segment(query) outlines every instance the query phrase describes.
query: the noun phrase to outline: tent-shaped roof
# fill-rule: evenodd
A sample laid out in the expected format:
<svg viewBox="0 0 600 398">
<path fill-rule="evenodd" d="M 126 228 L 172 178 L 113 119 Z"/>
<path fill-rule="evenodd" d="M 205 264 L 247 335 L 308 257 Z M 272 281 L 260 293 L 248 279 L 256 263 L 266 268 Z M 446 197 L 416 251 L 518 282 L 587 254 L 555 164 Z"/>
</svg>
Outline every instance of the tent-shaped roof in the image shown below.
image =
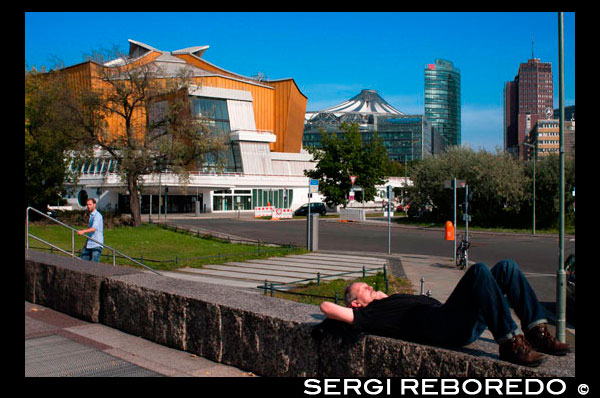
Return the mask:
<svg viewBox="0 0 600 398">
<path fill-rule="evenodd" d="M 363 89 L 360 93 L 349 100 L 335 106 L 320 111 L 317 113 L 333 113 L 337 114 L 348 113 L 383 114 L 387 114 L 404 115 L 404 113 L 396 109 L 386 102 L 375 90 Z"/>
</svg>

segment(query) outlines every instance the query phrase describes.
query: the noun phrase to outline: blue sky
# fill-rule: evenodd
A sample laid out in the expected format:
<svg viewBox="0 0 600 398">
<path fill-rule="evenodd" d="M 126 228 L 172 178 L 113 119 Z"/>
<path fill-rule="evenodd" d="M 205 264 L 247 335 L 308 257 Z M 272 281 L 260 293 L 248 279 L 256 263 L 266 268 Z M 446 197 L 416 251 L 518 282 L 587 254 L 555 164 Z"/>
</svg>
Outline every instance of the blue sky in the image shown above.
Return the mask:
<svg viewBox="0 0 600 398">
<path fill-rule="evenodd" d="M 161 50 L 170 51 L 198 45 L 210 45 L 203 57 L 208 61 L 227 70 L 246 76 L 253 76 L 261 73 L 272 79 L 293 78 L 304 95 L 308 96 L 307 111 L 320 110 L 340 103 L 359 93 L 361 89 L 374 89 L 393 106 L 407 114 L 423 114 L 424 67 L 438 58 L 449 60 L 461 71 L 462 99 L 462 142 L 472 148 L 493 151 L 502 145 L 502 92 L 504 83 L 513 80 L 521 63 L 531 58 L 533 36 L 535 57 L 552 64 L 554 78 L 555 108 L 558 107 L 558 13 L 527 12 L 523 13 L 470 12 L 450 13 L 336 13 L 243 13 L 41 13 L 25 13 L 25 67 L 52 67 L 58 59 L 68 66 L 85 61 L 85 56 L 98 50 L 116 47 L 127 53 L 130 38 Z M 564 13 L 565 105 L 575 105 L 575 13 Z"/>
</svg>

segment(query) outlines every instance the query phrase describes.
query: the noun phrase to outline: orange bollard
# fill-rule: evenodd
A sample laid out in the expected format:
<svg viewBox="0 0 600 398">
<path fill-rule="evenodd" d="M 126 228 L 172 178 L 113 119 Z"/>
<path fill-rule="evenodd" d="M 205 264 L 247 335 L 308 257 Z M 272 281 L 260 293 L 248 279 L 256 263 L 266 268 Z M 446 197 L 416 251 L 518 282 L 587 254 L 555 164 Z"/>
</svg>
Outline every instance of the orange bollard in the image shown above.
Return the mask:
<svg viewBox="0 0 600 398">
<path fill-rule="evenodd" d="M 445 225 L 445 240 L 454 240 L 454 227 L 451 221 L 447 221 Z"/>
</svg>

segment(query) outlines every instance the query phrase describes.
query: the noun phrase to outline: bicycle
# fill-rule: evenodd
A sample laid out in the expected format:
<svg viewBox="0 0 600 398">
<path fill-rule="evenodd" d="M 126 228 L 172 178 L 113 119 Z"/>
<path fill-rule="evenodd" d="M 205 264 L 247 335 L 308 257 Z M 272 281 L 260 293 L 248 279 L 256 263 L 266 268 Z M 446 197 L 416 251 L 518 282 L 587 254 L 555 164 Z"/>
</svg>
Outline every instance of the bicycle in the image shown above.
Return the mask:
<svg viewBox="0 0 600 398">
<path fill-rule="evenodd" d="M 471 243 L 468 235 L 461 239 L 457 248 L 456 255 L 456 265 L 462 270 L 468 267 L 467 257 L 467 253 Z"/>
</svg>

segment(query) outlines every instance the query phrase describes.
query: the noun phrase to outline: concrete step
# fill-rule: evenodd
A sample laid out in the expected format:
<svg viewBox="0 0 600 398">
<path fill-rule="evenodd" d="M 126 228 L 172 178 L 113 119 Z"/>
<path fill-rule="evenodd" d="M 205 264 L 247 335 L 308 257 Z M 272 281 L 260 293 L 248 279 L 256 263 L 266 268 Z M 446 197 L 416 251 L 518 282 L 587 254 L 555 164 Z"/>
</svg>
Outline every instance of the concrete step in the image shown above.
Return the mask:
<svg viewBox="0 0 600 398">
<path fill-rule="evenodd" d="M 324 263 L 339 264 L 341 263 L 346 264 L 351 264 L 362 267 L 362 265 L 369 266 L 382 266 L 387 263 L 385 259 L 378 258 L 338 255 L 324 254 L 318 253 L 320 254 L 312 254 L 292 255 L 286 256 L 286 258 L 293 259 L 301 259 L 307 261 L 311 261 Z"/>
<path fill-rule="evenodd" d="M 226 266 L 232 266 L 248 269 L 253 269 L 276 270 L 295 272 L 310 273 L 316 274 L 318 271 L 323 275 L 331 275 L 343 273 L 348 273 L 352 272 L 356 275 L 362 274 L 362 268 L 338 267 L 323 267 L 318 264 L 311 264 L 288 262 L 281 261 L 277 262 L 246 262 L 242 263 L 238 262 L 233 262 L 222 264 Z M 204 268 L 209 268 L 218 269 L 219 265 L 205 265 Z M 376 273 L 376 270 L 366 270 L 366 273 L 371 274 Z"/>
</svg>

